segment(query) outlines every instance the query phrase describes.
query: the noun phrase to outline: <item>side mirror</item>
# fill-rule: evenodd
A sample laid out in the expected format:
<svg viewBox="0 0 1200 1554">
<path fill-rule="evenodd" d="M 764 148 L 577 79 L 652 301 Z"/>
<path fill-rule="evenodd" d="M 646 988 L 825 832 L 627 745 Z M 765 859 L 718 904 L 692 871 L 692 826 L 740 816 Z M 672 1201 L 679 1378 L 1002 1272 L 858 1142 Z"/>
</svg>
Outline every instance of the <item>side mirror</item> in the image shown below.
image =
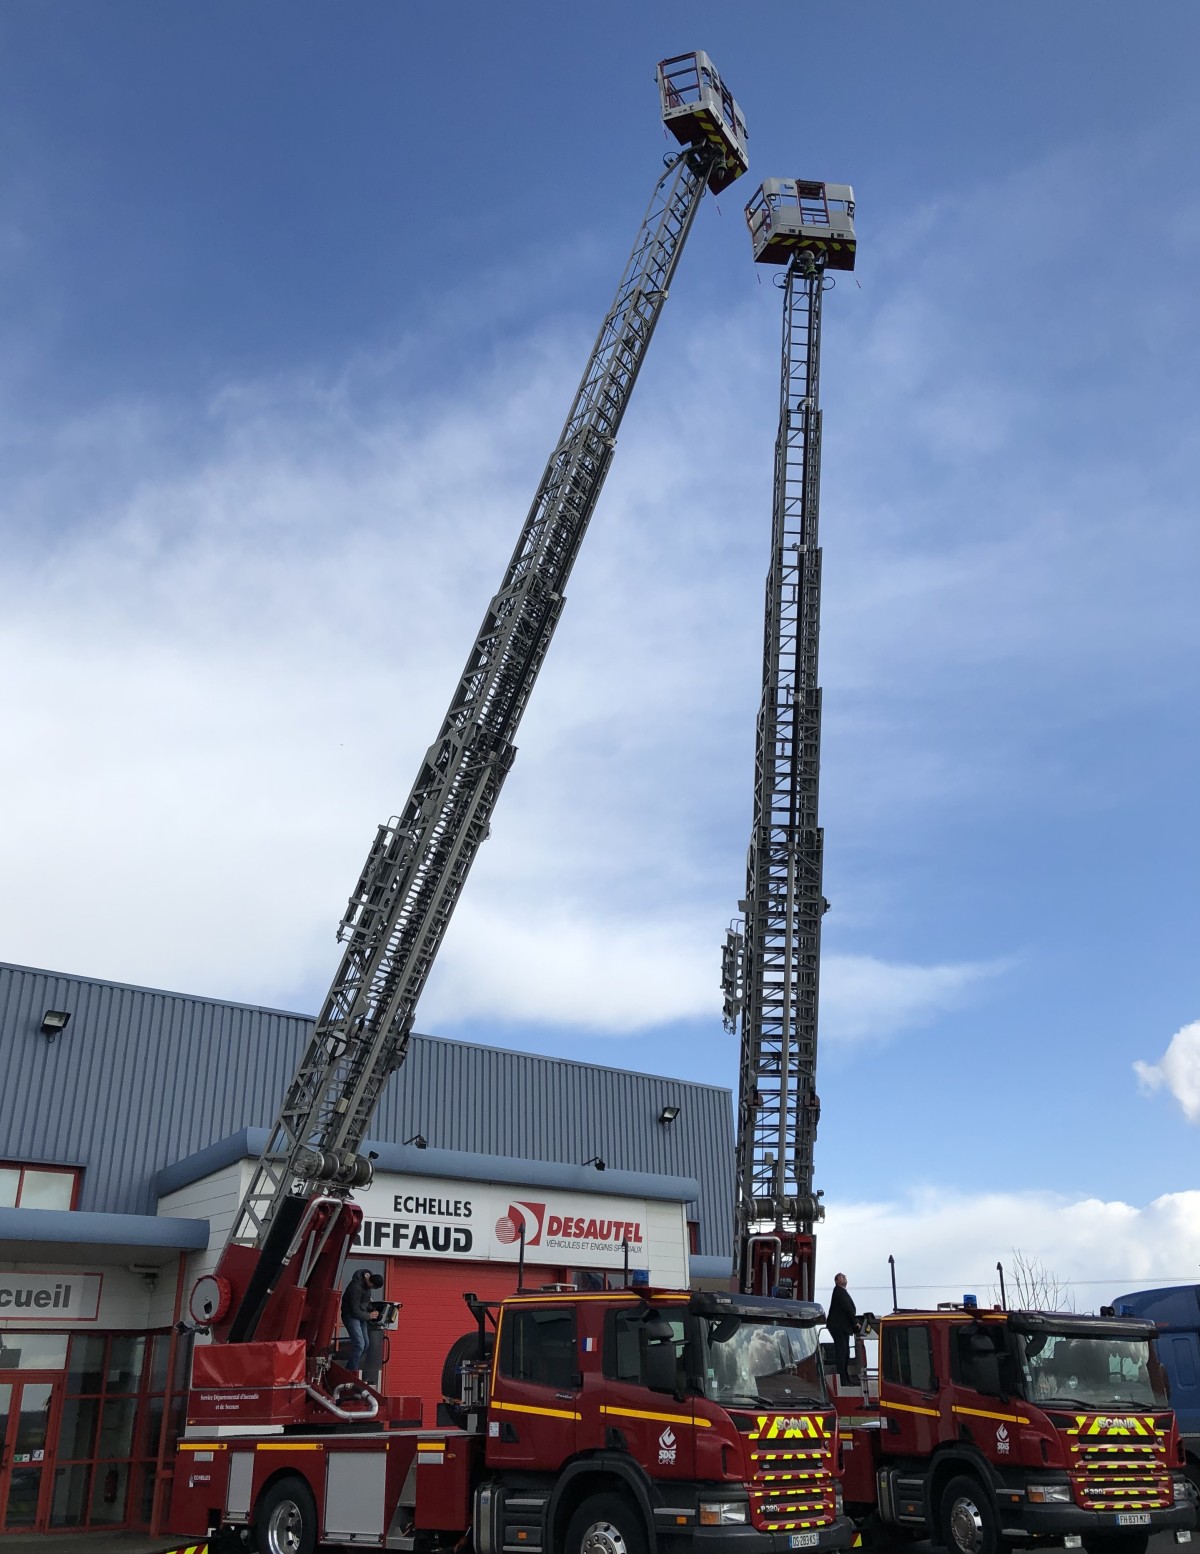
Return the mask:
<svg viewBox="0 0 1200 1554">
<path fill-rule="evenodd" d="M 676 1391 L 676 1357 L 674 1346 L 668 1342 L 649 1345 L 644 1351 L 643 1368 L 645 1384 L 650 1390 L 669 1393 Z"/>
</svg>

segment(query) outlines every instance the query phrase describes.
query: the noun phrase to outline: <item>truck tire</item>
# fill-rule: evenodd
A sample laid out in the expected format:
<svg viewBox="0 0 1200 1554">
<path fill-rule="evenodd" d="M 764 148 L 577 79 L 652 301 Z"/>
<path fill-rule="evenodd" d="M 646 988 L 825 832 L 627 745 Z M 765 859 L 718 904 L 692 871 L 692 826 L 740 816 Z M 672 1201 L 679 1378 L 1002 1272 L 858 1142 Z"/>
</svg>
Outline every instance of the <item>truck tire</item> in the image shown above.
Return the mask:
<svg viewBox="0 0 1200 1554">
<path fill-rule="evenodd" d="M 485 1332 L 483 1340 L 483 1350 L 481 1355 L 479 1334 L 476 1329 L 454 1340 L 444 1362 L 441 1381 L 443 1398 L 456 1403 L 460 1396 L 460 1371 L 463 1364 L 490 1361 L 494 1345 L 494 1333 Z"/>
<path fill-rule="evenodd" d="M 1148 1530 L 1134 1531 L 1086 1535 L 1083 1540 L 1083 1546 L 1088 1554 L 1146 1554 L 1150 1535 Z"/>
<path fill-rule="evenodd" d="M 648 1554 L 648 1541 L 640 1513 L 630 1501 L 617 1492 L 595 1495 L 583 1501 L 573 1514 L 568 1525 L 563 1554 Z"/>
<path fill-rule="evenodd" d="M 980 1481 L 966 1474 L 951 1479 L 943 1492 L 940 1509 L 939 1524 L 943 1541 L 950 1554 L 1004 1554 L 1008 1544 L 1000 1535 L 998 1517 L 990 1495 Z"/>
<path fill-rule="evenodd" d="M 256 1508 L 255 1521 L 256 1547 L 260 1554 L 314 1554 L 317 1547 L 318 1524 L 316 1504 L 307 1484 L 296 1475 L 278 1479 L 265 1490 Z"/>
</svg>

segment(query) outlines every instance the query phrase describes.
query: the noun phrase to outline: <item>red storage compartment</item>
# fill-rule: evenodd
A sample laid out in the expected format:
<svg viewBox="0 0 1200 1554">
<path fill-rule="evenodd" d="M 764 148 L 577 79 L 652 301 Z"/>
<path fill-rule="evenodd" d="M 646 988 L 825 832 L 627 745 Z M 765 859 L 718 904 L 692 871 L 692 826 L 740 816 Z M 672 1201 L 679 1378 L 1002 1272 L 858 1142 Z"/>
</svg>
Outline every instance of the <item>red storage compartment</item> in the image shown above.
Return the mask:
<svg viewBox="0 0 1200 1554">
<path fill-rule="evenodd" d="M 305 1342 L 300 1339 L 269 1342 L 199 1345 L 194 1349 L 192 1364 L 192 1387 L 268 1387 L 303 1384 L 305 1380 Z"/>
<path fill-rule="evenodd" d="M 188 1397 L 188 1424 L 204 1426 L 237 1423 L 285 1423 L 303 1415 L 305 1392 L 305 1345 L 302 1339 L 285 1341 L 203 1345 L 194 1349 L 192 1365 L 192 1387 Z"/>
</svg>

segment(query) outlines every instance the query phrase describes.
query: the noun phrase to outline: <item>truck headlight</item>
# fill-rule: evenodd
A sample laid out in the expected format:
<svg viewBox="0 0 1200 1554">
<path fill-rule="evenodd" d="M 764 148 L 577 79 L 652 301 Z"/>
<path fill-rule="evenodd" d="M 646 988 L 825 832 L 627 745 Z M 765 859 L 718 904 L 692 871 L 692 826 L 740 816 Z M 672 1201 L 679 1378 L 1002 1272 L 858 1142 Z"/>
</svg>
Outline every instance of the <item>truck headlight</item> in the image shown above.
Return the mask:
<svg viewBox="0 0 1200 1554">
<path fill-rule="evenodd" d="M 1173 1498 L 1176 1502 L 1192 1500 L 1191 1486 L 1187 1478 L 1182 1476 L 1173 1476 Z"/>
<path fill-rule="evenodd" d="M 1065 1482 L 1039 1485 L 1030 1485 L 1027 1490 L 1027 1500 L 1032 1503 L 1070 1503 L 1072 1499 L 1071 1486 Z"/>
<path fill-rule="evenodd" d="M 709 1526 L 744 1524 L 748 1522 L 748 1505 L 744 1502 L 714 1501 L 700 1501 L 698 1508 L 698 1517 L 700 1525 Z"/>
</svg>

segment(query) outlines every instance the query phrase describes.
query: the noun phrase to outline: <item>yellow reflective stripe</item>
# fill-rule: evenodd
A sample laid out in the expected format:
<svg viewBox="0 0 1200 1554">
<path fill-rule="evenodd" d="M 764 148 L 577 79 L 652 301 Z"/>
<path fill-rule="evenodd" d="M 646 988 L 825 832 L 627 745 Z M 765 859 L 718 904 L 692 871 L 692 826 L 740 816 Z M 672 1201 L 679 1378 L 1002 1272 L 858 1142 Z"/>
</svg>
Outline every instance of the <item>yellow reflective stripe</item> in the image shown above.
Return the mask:
<svg viewBox="0 0 1200 1554">
<path fill-rule="evenodd" d="M 620 1291 L 598 1292 L 564 1291 L 551 1294 L 536 1294 L 512 1295 L 504 1298 L 505 1306 L 531 1302 L 541 1305 L 552 1304 L 568 1304 L 581 1301 L 626 1301 L 636 1304 L 645 1304 L 637 1294 Z M 686 1303 L 690 1298 L 689 1294 L 662 1292 L 655 1296 L 654 1305 Z"/>
<path fill-rule="evenodd" d="M 980 1311 L 960 1309 L 956 1311 L 939 1311 L 923 1312 L 919 1314 L 921 1323 L 937 1320 L 965 1322 L 970 1321 L 1003 1324 L 1007 1319 L 1003 1314 Z M 881 1325 L 913 1325 L 912 1318 L 903 1313 L 886 1315 L 880 1319 Z"/>
<path fill-rule="evenodd" d="M 913 1405 L 909 1405 L 881 1399 L 879 1405 L 881 1409 L 892 1409 L 935 1418 L 941 1417 L 939 1410 Z"/>
<path fill-rule="evenodd" d="M 704 1418 L 683 1416 L 666 1413 L 638 1410 L 616 1406 L 600 1405 L 599 1413 L 639 1419 L 703 1428 L 711 1428 L 711 1422 Z"/>
<path fill-rule="evenodd" d="M 323 1443 L 300 1443 L 286 1441 L 282 1442 L 258 1442 L 256 1449 L 262 1451 L 320 1451 L 324 1449 Z"/>
<path fill-rule="evenodd" d="M 1027 1417 L 1011 1414 L 986 1411 L 952 1404 L 952 1413 L 1026 1425 L 1031 1422 Z"/>
<path fill-rule="evenodd" d="M 532 1415 L 580 1421 L 582 1416 L 580 1412 L 492 1400 L 489 1406 L 493 1409 L 523 1413 Z"/>
<path fill-rule="evenodd" d="M 214 1451 L 227 1449 L 227 1442 L 209 1442 L 181 1441 L 177 1444 L 177 1450 Z"/>
</svg>

